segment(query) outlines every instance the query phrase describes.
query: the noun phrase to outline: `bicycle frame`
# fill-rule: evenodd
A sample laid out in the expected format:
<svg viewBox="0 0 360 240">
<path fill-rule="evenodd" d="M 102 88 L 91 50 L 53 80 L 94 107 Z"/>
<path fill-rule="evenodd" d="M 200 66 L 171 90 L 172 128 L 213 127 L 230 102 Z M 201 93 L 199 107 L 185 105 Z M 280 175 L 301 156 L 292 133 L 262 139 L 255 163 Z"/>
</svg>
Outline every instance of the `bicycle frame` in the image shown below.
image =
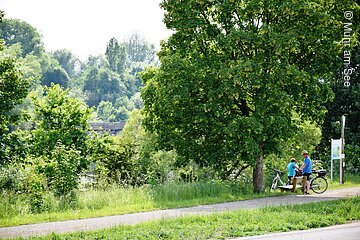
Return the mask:
<svg viewBox="0 0 360 240">
<path fill-rule="evenodd" d="M 271 189 L 274 190 L 275 190 L 278 184 L 279 181 L 282 185 L 286 185 L 285 184 L 281 179 L 280 174 L 279 176 L 279 171 L 275 170 L 274 171 L 276 172 L 276 176 L 274 178 L 272 182 Z"/>
</svg>

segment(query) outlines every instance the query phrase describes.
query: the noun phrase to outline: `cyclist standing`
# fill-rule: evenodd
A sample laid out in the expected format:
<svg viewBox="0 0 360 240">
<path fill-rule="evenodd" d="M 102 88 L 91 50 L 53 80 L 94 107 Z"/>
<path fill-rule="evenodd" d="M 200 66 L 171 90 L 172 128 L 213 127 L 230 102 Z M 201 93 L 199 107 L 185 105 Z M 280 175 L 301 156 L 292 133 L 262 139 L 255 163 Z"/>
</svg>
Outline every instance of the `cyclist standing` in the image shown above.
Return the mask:
<svg viewBox="0 0 360 240">
<path fill-rule="evenodd" d="M 308 156 L 308 152 L 305 150 L 302 151 L 302 156 L 304 157 L 304 161 L 303 164 L 300 169 L 302 170 L 302 174 L 304 177 L 305 175 L 307 179 L 305 189 L 304 194 L 309 194 L 310 187 L 310 183 L 309 181 L 312 169 L 312 163 L 310 157 Z"/>
</svg>

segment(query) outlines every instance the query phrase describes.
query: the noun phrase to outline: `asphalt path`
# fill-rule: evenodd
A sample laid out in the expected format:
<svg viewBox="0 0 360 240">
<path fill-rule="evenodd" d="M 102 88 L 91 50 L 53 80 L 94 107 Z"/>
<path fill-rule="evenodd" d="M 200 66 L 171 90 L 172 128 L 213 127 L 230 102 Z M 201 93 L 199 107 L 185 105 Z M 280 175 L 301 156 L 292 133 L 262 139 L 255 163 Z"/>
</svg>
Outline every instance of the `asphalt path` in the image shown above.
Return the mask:
<svg viewBox="0 0 360 240">
<path fill-rule="evenodd" d="M 25 237 L 44 235 L 54 233 L 61 233 L 81 231 L 94 230 L 113 227 L 120 225 L 131 225 L 149 221 L 164 219 L 174 218 L 192 215 L 205 215 L 218 212 L 223 212 L 244 209 L 251 209 L 264 207 L 307 203 L 314 202 L 328 201 L 338 199 L 355 196 L 360 196 L 360 187 L 356 187 L 354 188 L 350 188 L 333 190 L 329 190 L 323 194 L 297 195 L 291 195 L 271 197 L 248 200 L 199 206 L 186 208 L 181 208 L 137 213 L 103 217 L 75 220 L 74 220 L 24 225 L 11 227 L 6 227 L 0 228 L 0 238 Z"/>
</svg>

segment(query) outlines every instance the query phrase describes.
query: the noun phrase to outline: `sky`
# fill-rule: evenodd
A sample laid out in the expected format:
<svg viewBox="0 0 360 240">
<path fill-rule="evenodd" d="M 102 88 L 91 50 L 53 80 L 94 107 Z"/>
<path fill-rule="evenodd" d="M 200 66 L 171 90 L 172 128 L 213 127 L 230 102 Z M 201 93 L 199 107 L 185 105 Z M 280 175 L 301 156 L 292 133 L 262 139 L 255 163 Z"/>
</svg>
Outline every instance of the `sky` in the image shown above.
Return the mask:
<svg viewBox="0 0 360 240">
<path fill-rule="evenodd" d="M 15 18 L 26 21 L 38 30 L 42 36 L 45 47 L 47 51 L 53 51 L 57 49 L 67 49 L 84 61 L 90 55 L 105 54 L 106 45 L 113 36 L 121 42 L 134 33 L 138 33 L 148 41 L 158 47 L 160 40 L 165 39 L 172 33 L 167 29 L 162 21 L 163 13 L 159 6 L 160 0 L 0 0 L 0 9 L 5 11 L 5 18 Z"/>
</svg>

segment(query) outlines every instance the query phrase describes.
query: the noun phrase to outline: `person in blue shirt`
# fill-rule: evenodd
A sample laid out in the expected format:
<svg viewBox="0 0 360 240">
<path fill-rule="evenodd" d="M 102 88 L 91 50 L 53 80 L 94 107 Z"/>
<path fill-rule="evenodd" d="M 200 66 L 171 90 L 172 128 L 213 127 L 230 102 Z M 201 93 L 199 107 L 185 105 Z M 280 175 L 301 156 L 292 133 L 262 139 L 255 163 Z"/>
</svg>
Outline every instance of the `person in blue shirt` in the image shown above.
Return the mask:
<svg viewBox="0 0 360 240">
<path fill-rule="evenodd" d="M 297 162 L 295 158 L 291 158 L 290 162 L 287 166 L 288 174 L 288 179 L 290 183 L 292 179 L 296 174 L 296 170 L 298 170 L 298 167 Z"/>
<path fill-rule="evenodd" d="M 302 175 L 305 176 L 306 176 L 307 180 L 305 188 L 304 194 L 309 194 L 310 187 L 310 183 L 309 181 L 312 169 L 312 163 L 310 157 L 308 156 L 308 152 L 305 150 L 302 151 L 302 156 L 304 157 L 304 161 L 303 164 L 300 169 L 302 170 Z"/>
</svg>

